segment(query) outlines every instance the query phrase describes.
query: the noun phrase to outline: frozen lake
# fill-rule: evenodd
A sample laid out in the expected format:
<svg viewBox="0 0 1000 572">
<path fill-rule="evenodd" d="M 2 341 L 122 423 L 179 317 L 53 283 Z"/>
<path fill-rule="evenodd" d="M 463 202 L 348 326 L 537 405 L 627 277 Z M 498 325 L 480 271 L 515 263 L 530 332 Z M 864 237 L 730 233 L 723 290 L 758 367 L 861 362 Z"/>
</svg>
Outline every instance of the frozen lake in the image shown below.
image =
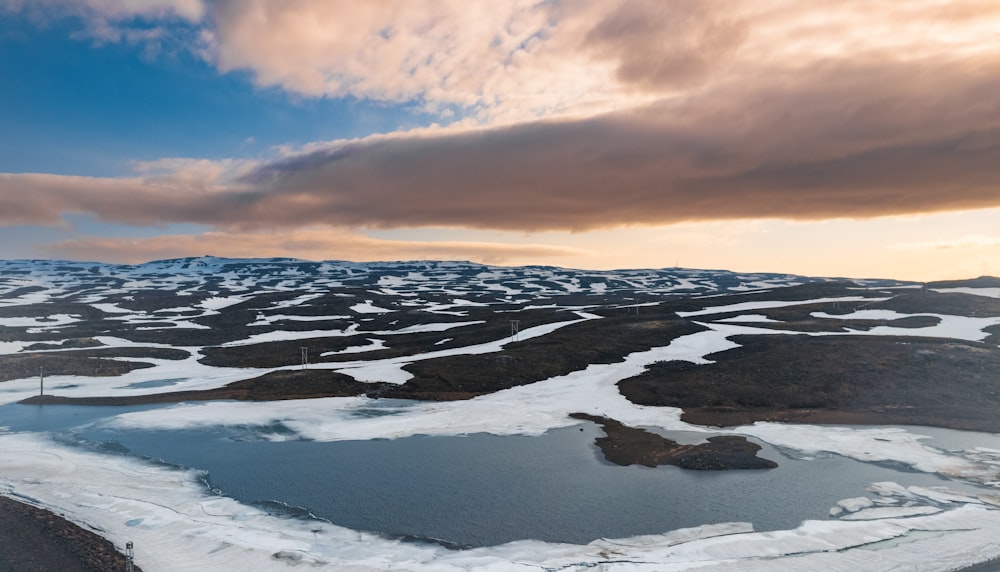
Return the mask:
<svg viewBox="0 0 1000 572">
<path fill-rule="evenodd" d="M 168 431 L 108 429 L 90 425 L 112 415 L 157 407 L 134 408 L 0 405 L 0 423 L 15 431 L 52 431 L 65 443 L 106 454 L 138 456 L 204 472 L 206 485 L 219 493 L 279 514 L 305 518 L 312 515 L 340 526 L 387 536 L 439 541 L 450 546 L 490 546 L 521 539 L 583 544 L 598 538 L 622 538 L 714 523 L 751 522 L 757 531 L 793 529 L 803 521 L 829 519 L 829 510 L 841 499 L 868 495 L 866 488 L 873 482 L 893 481 L 904 486 L 948 486 L 951 490 L 972 492 L 987 490 L 928 474 L 826 454 L 808 460 L 789 456 L 763 442 L 760 455 L 780 463 L 778 469 L 755 471 L 692 471 L 669 467 L 621 467 L 605 462 L 593 442 L 603 431 L 589 423 L 549 431 L 539 436 L 417 436 L 388 440 L 319 442 L 299 439 L 280 425 Z M 934 439 L 942 448 L 971 438 L 962 432 L 934 429 Z M 681 442 L 696 442 L 712 434 L 658 432 Z"/>
</svg>

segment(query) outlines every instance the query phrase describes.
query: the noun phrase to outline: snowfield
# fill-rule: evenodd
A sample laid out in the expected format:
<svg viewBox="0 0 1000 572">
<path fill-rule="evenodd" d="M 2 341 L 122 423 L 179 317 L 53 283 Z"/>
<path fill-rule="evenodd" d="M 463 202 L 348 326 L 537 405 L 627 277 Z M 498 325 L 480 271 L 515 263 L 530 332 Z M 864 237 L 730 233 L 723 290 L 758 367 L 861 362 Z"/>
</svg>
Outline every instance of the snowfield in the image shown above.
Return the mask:
<svg viewBox="0 0 1000 572">
<path fill-rule="evenodd" d="M 1000 488 L 1000 450 L 983 446 L 951 451 L 934 446 L 915 428 L 758 423 L 722 430 L 682 423 L 680 408 L 634 405 L 615 386 L 661 361 L 711 364 L 712 354 L 739 347 L 731 338 L 742 335 L 915 336 L 977 342 L 989 339 L 1000 318 L 860 308 L 843 314 L 809 312 L 829 331 L 799 331 L 758 311 L 816 304 L 872 304 L 892 299 L 891 291 L 910 292 L 909 285 L 893 283 L 864 295 L 751 301 L 745 297 L 808 282 L 804 277 L 688 270 L 591 272 L 539 267 L 516 269 L 460 263 L 308 263 L 283 259 L 231 260 L 208 257 L 126 266 L 51 261 L 0 261 L 0 359 L 48 354 L 71 356 L 88 349 L 170 348 L 187 352 L 187 358 L 111 357 L 152 365 L 119 375 L 46 375 L 46 388 L 64 397 L 133 396 L 163 392 L 160 382 L 170 380 L 168 391 L 213 389 L 275 371 L 297 369 L 299 364 L 266 368 L 209 366 L 201 362 L 205 347 L 161 328 L 213 334 L 212 320 L 232 319 L 235 334 L 212 345 L 238 350 L 272 342 L 349 337 L 351 344 L 318 355 L 342 360 L 309 364 L 309 369 L 337 371 L 364 383 L 404 384 L 413 376 L 402 367 L 421 360 L 504 352 L 514 343 L 544 338 L 576 324 L 604 320 L 610 312 L 648 311 L 679 296 L 699 295 L 698 307 L 675 312 L 705 328 L 608 363 L 594 363 L 562 375 L 465 400 L 406 402 L 391 407 L 393 415 L 359 416 L 374 400 L 364 396 L 257 402 L 193 402 L 109 416 L 96 425 L 116 429 L 179 430 L 225 426 L 267 427 L 279 423 L 299 438 L 321 441 L 392 439 L 418 435 L 534 435 L 580 423 L 568 415 L 576 412 L 613 418 L 632 427 L 751 436 L 802 458 L 834 454 L 866 462 L 900 464 L 917 471 Z M 527 540 L 468 550 L 393 540 L 315 520 L 281 518 L 206 490 L 198 472 L 72 447 L 43 432 L 10 432 L 0 417 L 0 493 L 56 512 L 101 533 L 120 546 L 134 541 L 137 561 L 146 572 L 309 569 L 370 571 L 545 570 L 671 571 L 948 570 L 1000 557 L 1000 496 L 873 482 L 868 496 L 843 499 L 831 508 L 831 519 L 806 521 L 793 530 L 755 532 L 751 523 L 726 523 L 577 545 Z M 519 312 L 554 312 L 558 318 L 503 336 L 457 346 L 460 331 L 488 324 L 477 312 L 496 311 L 505 323 Z M 447 331 L 451 337 L 429 342 L 426 351 L 378 358 L 398 338 Z M 33 376 L 0 382 L 0 406 L 36 395 L 39 383 Z M 911 328 L 877 324 L 865 331 L 844 331 L 843 320 L 891 321 L 917 316 L 937 318 L 935 325 Z M 997 298 L 1000 288 L 946 288 L 934 292 Z M 88 320 L 79 308 L 101 314 L 102 327 L 80 333 Z M 714 305 L 712 295 L 738 295 L 743 302 Z M 172 294 L 161 307 L 150 291 Z M 39 304 L 52 304 L 51 315 L 35 315 Z M 87 339 L 90 345 L 60 346 L 71 339 Z M 341 304 L 332 314 L 313 304 Z"/>
</svg>

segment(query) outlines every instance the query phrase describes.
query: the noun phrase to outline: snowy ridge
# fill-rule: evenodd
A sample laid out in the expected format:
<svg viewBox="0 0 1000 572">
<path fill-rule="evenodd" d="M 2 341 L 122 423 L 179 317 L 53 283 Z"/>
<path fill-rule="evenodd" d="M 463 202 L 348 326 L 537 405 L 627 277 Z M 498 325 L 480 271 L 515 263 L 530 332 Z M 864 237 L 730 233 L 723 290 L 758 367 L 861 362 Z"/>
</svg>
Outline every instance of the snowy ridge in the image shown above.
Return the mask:
<svg viewBox="0 0 1000 572">
<path fill-rule="evenodd" d="M 378 286 L 399 294 L 427 291 L 493 291 L 511 296 L 580 293 L 602 294 L 619 290 L 640 289 L 647 292 L 701 294 L 723 291 L 748 291 L 800 284 L 815 279 L 779 274 L 739 274 L 723 271 L 674 269 L 646 270 L 586 271 L 539 266 L 499 267 L 466 262 L 424 261 L 358 263 L 338 261 L 314 262 L 283 258 L 259 259 L 232 259 L 208 256 L 156 261 L 135 265 L 123 265 L 47 260 L 18 260 L 0 261 L 0 296 L 25 287 L 36 289 L 36 296 L 22 298 L 23 302 L 53 299 L 71 300 L 78 298 L 61 289 L 68 285 L 76 291 L 97 287 L 113 294 L 143 289 L 158 289 L 189 292 L 287 290 L 311 291 L 323 286 L 342 284 Z M 2 304 L 9 305 L 14 301 L 5 297 Z"/>
</svg>

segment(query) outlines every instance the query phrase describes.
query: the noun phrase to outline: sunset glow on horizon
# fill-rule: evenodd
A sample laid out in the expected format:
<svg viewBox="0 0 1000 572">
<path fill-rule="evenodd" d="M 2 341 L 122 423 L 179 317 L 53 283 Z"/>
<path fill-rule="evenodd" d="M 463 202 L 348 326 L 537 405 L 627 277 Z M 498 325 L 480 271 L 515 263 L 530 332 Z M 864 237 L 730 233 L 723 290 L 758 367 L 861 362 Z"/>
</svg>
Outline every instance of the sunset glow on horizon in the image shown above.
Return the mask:
<svg viewBox="0 0 1000 572">
<path fill-rule="evenodd" d="M 0 258 L 61 258 L 130 263 L 185 256 L 284 257 L 351 260 L 460 259 L 502 265 L 538 264 L 595 269 L 675 266 L 813 275 L 934 280 L 1000 274 L 1000 3 L 984 0 L 888 2 L 589 0 L 515 0 L 485 3 L 451 0 L 382 2 L 227 0 L 0 0 L 0 126 Z"/>
</svg>

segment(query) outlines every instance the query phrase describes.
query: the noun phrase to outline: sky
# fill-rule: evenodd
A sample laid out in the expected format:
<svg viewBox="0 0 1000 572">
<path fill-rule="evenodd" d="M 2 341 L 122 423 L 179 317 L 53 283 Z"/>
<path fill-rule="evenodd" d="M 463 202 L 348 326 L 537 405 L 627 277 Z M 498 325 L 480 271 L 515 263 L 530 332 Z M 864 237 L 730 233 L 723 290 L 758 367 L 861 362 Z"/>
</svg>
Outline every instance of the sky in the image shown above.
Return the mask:
<svg viewBox="0 0 1000 572">
<path fill-rule="evenodd" d="M 936 280 L 1000 274 L 1000 4 L 994 0 L 465 0 L 0 0 L 0 258 L 51 258 L 133 263 L 181 256 L 292 257 L 315 260 L 459 259 L 501 265 L 537 264 L 589 269 L 682 267 L 849 277 Z"/>
</svg>

